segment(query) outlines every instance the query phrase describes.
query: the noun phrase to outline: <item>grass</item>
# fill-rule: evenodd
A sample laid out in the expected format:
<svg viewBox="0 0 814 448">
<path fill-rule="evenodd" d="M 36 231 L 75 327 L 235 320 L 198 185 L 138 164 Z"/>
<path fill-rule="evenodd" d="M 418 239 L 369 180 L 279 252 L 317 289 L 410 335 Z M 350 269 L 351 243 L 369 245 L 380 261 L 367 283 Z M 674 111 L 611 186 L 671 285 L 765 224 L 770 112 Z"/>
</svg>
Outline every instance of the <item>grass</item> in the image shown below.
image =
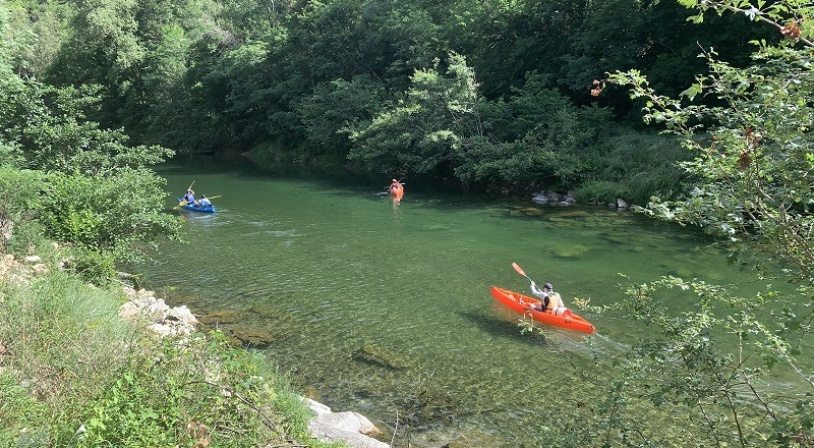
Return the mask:
<svg viewBox="0 0 814 448">
<path fill-rule="evenodd" d="M 277 371 L 269 361 L 255 353 L 235 347 L 221 333 L 200 334 L 184 339 L 160 339 L 143 326 L 123 321 L 116 312 L 126 297 L 115 289 L 102 289 L 83 283 L 77 276 L 54 269 L 27 284 L 11 284 L 6 277 L 0 279 L 0 373 L 0 446 L 35 447 L 87 447 L 91 446 L 142 447 L 256 447 L 261 446 L 340 447 L 345 445 L 322 443 L 312 438 L 307 428 L 311 413 L 290 385 L 292 380 Z"/>
</svg>

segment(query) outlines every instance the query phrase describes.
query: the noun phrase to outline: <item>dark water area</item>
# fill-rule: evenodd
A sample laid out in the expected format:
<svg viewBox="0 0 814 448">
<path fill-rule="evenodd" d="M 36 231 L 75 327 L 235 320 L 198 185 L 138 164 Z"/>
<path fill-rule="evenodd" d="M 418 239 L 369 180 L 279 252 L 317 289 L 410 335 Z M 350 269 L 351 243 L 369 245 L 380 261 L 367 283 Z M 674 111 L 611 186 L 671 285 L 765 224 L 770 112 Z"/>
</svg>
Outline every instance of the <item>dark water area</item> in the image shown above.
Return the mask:
<svg viewBox="0 0 814 448">
<path fill-rule="evenodd" d="M 177 211 L 189 244 L 169 243 L 162 245 L 154 263 L 139 266 L 151 288 L 164 293 L 171 303 L 184 304 L 225 331 L 259 344 L 263 353 L 292 375 L 298 387 L 336 410 L 355 410 L 385 428 L 411 428 L 396 446 L 436 447 L 460 437 L 487 439 L 490 446 L 533 446 L 541 428 L 538 417 L 606 393 L 581 382 L 575 370 L 593 368 L 593 353 L 613 354 L 638 338 L 648 333 L 617 314 L 592 315 L 574 306 L 577 297 L 597 306 L 623 300 L 622 273 L 638 284 L 673 275 L 723 284 L 742 284 L 746 291 L 757 286 L 756 279 L 728 264 L 707 238 L 692 230 L 605 208 L 543 207 L 526 200 L 493 200 L 458 194 L 441 194 L 408 179 L 403 200 L 397 205 L 381 194 L 392 176 L 351 177 L 339 169 L 333 175 L 300 170 L 262 171 L 239 163 L 201 159 L 170 163 L 158 171 L 167 179 L 168 209 L 192 182 L 197 193 L 219 195 L 214 216 Z M 494 303 L 489 291 L 495 285 L 529 295 L 529 283 L 511 267 L 515 261 L 538 283 L 552 282 L 567 306 L 593 323 L 598 332 L 593 337 L 565 330 L 547 329 L 544 335 L 521 333 L 517 317 Z M 544 385 L 557 383 L 556 395 Z M 686 306 L 676 299 L 676 313 Z"/>
</svg>

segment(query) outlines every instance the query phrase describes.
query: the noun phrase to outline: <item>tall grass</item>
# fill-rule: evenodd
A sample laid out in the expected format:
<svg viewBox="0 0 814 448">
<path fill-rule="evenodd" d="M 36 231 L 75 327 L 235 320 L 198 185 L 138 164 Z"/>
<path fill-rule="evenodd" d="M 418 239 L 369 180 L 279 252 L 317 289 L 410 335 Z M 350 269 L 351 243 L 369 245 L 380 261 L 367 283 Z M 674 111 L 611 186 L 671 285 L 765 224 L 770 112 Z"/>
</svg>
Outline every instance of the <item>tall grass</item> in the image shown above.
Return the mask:
<svg viewBox="0 0 814 448">
<path fill-rule="evenodd" d="M 88 286 L 75 276 L 56 271 L 36 279 L 30 286 L 11 284 L 0 278 L 0 446 L 73 447 L 99 446 L 180 447 L 207 446 L 229 447 L 286 446 L 331 446 L 312 440 L 307 429 L 310 412 L 289 385 L 290 379 L 277 372 L 269 362 L 257 354 L 233 347 L 222 334 L 198 335 L 182 340 L 160 339 L 142 326 L 126 322 L 117 315 L 118 306 L 126 299 L 123 293 Z"/>
<path fill-rule="evenodd" d="M 645 206 L 652 196 L 670 198 L 681 191 L 681 184 L 685 179 L 684 171 L 678 166 L 678 162 L 690 159 L 692 155 L 689 151 L 681 147 L 675 138 L 667 135 L 647 134 L 625 131 L 612 136 L 600 146 L 605 150 L 601 157 L 601 163 L 595 179 L 585 182 L 576 192 L 577 200 L 581 202 L 615 202 L 616 198 L 621 198 L 632 204 Z"/>
</svg>

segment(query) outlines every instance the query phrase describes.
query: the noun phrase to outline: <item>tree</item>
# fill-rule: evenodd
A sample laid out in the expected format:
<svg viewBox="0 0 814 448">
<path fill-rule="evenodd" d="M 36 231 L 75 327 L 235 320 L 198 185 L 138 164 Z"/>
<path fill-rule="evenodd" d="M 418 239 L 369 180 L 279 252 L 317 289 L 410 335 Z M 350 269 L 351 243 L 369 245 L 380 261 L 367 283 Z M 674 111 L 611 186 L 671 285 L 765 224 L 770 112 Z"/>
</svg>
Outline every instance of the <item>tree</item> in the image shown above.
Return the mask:
<svg viewBox="0 0 814 448">
<path fill-rule="evenodd" d="M 477 84 L 472 70 L 467 65 L 464 57 L 452 53 L 448 60 L 447 77 L 439 73 L 440 61 L 431 69 L 416 71 L 412 78 L 412 86 L 395 107 L 382 111 L 368 124 L 352 133 L 351 137 L 357 145 L 348 155 L 351 160 L 361 161 L 370 168 L 390 171 L 441 174 L 449 172 L 462 138 L 481 134 L 480 121 L 477 115 Z"/>
<path fill-rule="evenodd" d="M 165 181 L 148 168 L 174 154 L 168 149 L 157 146 L 129 146 L 123 130 L 104 129 L 89 117 L 99 105 L 98 87 L 55 87 L 18 76 L 13 70 L 11 45 L 0 39 L 0 169 L 5 180 L 0 183 L 0 221 L 14 220 L 41 224 L 47 237 L 73 244 L 90 255 L 83 258 L 90 264 L 76 267 L 83 270 L 103 264 L 109 267 L 105 274 L 114 274 L 113 261 L 133 258 L 140 246 L 164 237 L 174 238 L 178 236 L 179 222 L 162 211 L 167 193 L 161 188 Z M 0 5 L 0 36 L 6 35 L 7 26 L 5 9 Z"/>
<path fill-rule="evenodd" d="M 358 127 L 364 122 L 369 123 L 373 116 L 382 106 L 384 94 L 382 84 L 364 75 L 358 75 L 349 82 L 340 79 L 317 86 L 313 94 L 303 99 L 298 108 L 298 114 L 307 131 L 307 140 L 316 150 L 323 151 L 330 150 L 343 157 L 347 155 L 349 148 L 348 132 L 352 129 Z"/>
<path fill-rule="evenodd" d="M 733 11 L 773 25 L 790 39 L 780 45 L 770 45 L 763 41 L 753 42 L 757 49 L 753 55 L 753 64 L 745 68 L 737 68 L 719 60 L 712 48 L 702 55 L 708 62 L 711 74 L 700 77 L 678 100 L 657 94 L 636 70 L 610 76 L 611 82 L 633 86 L 631 97 L 646 99 L 646 122 L 664 124 L 667 130 L 680 136 L 685 147 L 695 152 L 696 158 L 682 166 L 696 180 L 693 190 L 684 200 L 672 202 L 655 201 L 651 213 L 671 220 L 698 225 L 716 236 L 724 238 L 741 262 L 749 258 L 758 269 L 760 260 L 754 254 L 768 254 L 795 270 L 789 273 L 792 279 L 803 284 L 814 283 L 814 250 L 807 236 L 814 222 L 810 214 L 814 201 L 809 173 L 814 166 L 810 134 L 811 120 L 814 115 L 814 71 L 809 67 L 814 60 L 809 53 L 814 43 L 807 39 L 810 31 L 794 17 L 807 17 L 813 11 L 782 2 L 765 8 L 742 9 L 729 2 L 684 2 L 700 10 Z M 724 100 L 724 105 L 716 107 L 694 104 L 690 101 L 709 96 Z M 794 14 L 789 17 L 783 12 L 788 8 Z M 704 20 L 700 13 L 695 20 Z"/>
<path fill-rule="evenodd" d="M 689 191 L 681 199 L 670 201 L 657 198 L 642 212 L 678 223 L 696 225 L 715 236 L 730 252 L 732 259 L 755 271 L 757 283 L 776 273 L 778 263 L 783 277 L 797 286 L 798 295 L 778 296 L 769 285 L 759 288 L 754 297 L 737 295 L 733 286 L 712 286 L 698 279 L 687 280 L 667 277 L 653 283 L 628 287 L 629 300 L 615 306 L 653 329 L 652 338 L 634 344 L 629 356 L 614 369 L 614 395 L 600 419 L 574 412 L 569 418 L 588 419 L 606 428 L 605 436 L 594 435 L 608 445 L 636 446 L 657 443 L 727 446 L 813 446 L 814 383 L 796 359 L 801 344 L 811 343 L 814 254 L 810 238 L 814 225 L 811 210 L 814 201 L 810 173 L 814 167 L 810 126 L 814 115 L 811 26 L 807 21 L 814 11 L 810 5 L 783 1 L 755 6 L 739 2 L 682 0 L 682 4 L 696 10 L 695 22 L 703 21 L 706 14 L 732 12 L 772 26 L 788 40 L 775 45 L 764 40 L 756 41 L 751 65 L 739 69 L 721 60 L 711 48 L 702 53 L 710 69 L 676 99 L 658 94 L 639 71 L 615 72 L 605 81 L 631 87 L 631 98 L 645 100 L 645 120 L 679 136 L 685 147 L 694 152 L 695 159 L 681 164 L 691 179 Z M 794 396 L 776 391 L 764 378 L 781 363 L 790 365 L 800 374 Z M 678 316 L 665 312 L 663 303 L 675 291 L 691 306 Z M 658 433 L 647 419 L 632 420 L 645 414 L 683 416 Z M 704 97 L 717 99 L 718 107 L 698 103 Z"/>
</svg>

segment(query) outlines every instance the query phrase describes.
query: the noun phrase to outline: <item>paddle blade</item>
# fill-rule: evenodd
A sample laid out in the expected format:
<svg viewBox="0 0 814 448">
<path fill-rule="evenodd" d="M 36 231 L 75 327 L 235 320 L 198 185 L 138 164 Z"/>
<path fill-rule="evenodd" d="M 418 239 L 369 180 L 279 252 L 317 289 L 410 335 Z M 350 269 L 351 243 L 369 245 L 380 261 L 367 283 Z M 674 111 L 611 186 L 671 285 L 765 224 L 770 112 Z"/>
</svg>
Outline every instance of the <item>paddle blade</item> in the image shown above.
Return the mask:
<svg viewBox="0 0 814 448">
<path fill-rule="evenodd" d="M 517 263 L 513 262 L 512 265 L 516 271 L 520 274 L 525 277 L 527 277 L 527 276 Z"/>
<path fill-rule="evenodd" d="M 215 196 L 210 196 L 209 199 L 214 199 L 222 197 L 222 195 L 213 195 Z"/>
</svg>

